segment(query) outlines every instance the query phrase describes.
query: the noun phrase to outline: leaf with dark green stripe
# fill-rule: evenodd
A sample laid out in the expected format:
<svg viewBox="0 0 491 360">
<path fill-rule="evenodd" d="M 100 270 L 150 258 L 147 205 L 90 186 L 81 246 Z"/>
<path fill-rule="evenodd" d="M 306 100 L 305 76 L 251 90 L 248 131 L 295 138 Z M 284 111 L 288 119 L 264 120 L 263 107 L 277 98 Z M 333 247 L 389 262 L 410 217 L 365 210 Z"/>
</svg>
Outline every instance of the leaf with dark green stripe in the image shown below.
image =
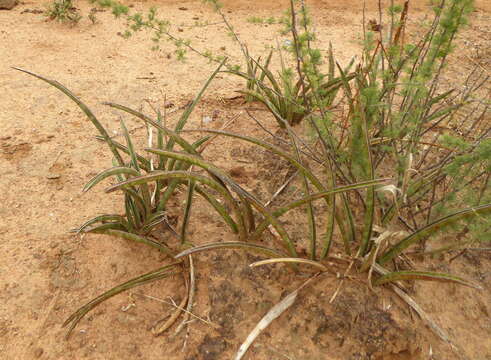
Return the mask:
<svg viewBox="0 0 491 360">
<path fill-rule="evenodd" d="M 239 235 L 244 239 L 246 238 L 246 231 L 244 221 L 239 206 L 236 201 L 223 186 L 211 178 L 185 171 L 157 171 L 147 175 L 133 178 L 121 183 L 112 186 L 106 189 L 106 192 L 110 192 L 153 181 L 164 179 L 169 179 L 192 180 L 204 184 L 217 191 L 222 195 L 227 203 L 233 210 L 237 218 L 239 231 Z M 223 219 L 228 223 L 227 219 Z"/>
<path fill-rule="evenodd" d="M 119 222 L 106 222 L 108 223 L 103 223 L 92 227 L 90 228 L 84 227 L 86 228 L 82 231 L 85 233 L 104 233 L 109 230 L 113 230 L 126 231 L 126 228 Z"/>
<path fill-rule="evenodd" d="M 133 143 L 130 136 L 128 131 L 122 118 L 120 119 L 120 123 L 123 133 L 123 134 L 126 140 L 128 150 L 130 155 L 131 161 L 131 163 L 134 169 L 140 174 L 140 170 L 137 159 L 136 153 L 134 149 Z"/>
<path fill-rule="evenodd" d="M 167 265 L 158 269 L 135 278 L 121 284 L 115 287 L 95 298 L 80 308 L 74 313 L 64 322 L 63 326 L 69 325 L 66 337 L 68 337 L 74 328 L 85 315 L 99 304 L 116 295 L 129 289 L 171 276 L 180 273 L 180 270 L 174 269 L 181 264 L 179 263 L 172 263 L 174 264 Z"/>
<path fill-rule="evenodd" d="M 104 215 L 100 215 L 93 218 L 87 221 L 83 224 L 77 229 L 73 229 L 72 232 L 82 232 L 88 227 L 96 223 L 115 222 L 119 222 L 123 224 L 127 222 L 126 221 L 124 217 L 120 215 L 116 214 L 106 214 Z"/>
<path fill-rule="evenodd" d="M 136 154 L 139 163 L 139 167 L 144 170 L 148 172 L 151 170 L 150 167 L 150 161 L 137 153 Z M 113 139 L 111 139 L 111 141 L 117 149 L 118 149 L 124 152 L 125 154 L 130 155 L 128 148 L 124 145 L 118 142 Z M 95 138 L 100 141 L 106 141 L 103 137 L 98 135 Z M 118 164 L 114 165 L 118 167 Z"/>
<path fill-rule="evenodd" d="M 186 204 L 184 213 L 183 218 L 181 233 L 181 244 L 182 244 L 187 241 L 186 240 L 186 231 L 189 221 L 191 210 L 193 199 L 194 190 L 195 186 L 195 182 L 193 180 L 189 180 L 187 185 L 188 191 L 186 200 Z"/>
<path fill-rule="evenodd" d="M 158 212 L 152 214 L 147 220 L 144 224 L 140 232 L 143 234 L 147 234 L 151 232 L 153 229 L 155 227 L 166 220 L 166 213 L 163 211 L 156 211 Z"/>
<path fill-rule="evenodd" d="M 441 218 L 414 232 L 407 237 L 401 240 L 400 242 L 388 249 L 384 255 L 379 258 L 377 262 L 382 265 L 391 260 L 401 253 L 410 246 L 426 237 L 447 226 L 458 221 L 474 217 L 485 216 L 491 214 L 491 204 L 485 204 L 483 205 L 459 211 Z"/>
<path fill-rule="evenodd" d="M 345 192 L 378 185 L 385 182 L 390 179 L 377 179 L 346 186 L 342 186 L 335 189 L 321 192 L 313 194 L 309 196 L 292 202 L 274 211 L 272 215 L 278 218 L 282 216 L 289 211 L 294 209 L 307 203 L 316 200 L 321 199 L 333 194 Z M 267 221 L 263 221 L 256 229 L 256 231 L 250 236 L 253 241 L 258 238 L 262 232 L 266 229 L 268 225 Z"/>
<path fill-rule="evenodd" d="M 152 247 L 157 249 L 170 256 L 174 256 L 174 252 L 164 244 L 158 242 L 151 239 L 147 237 L 128 232 L 110 228 L 104 229 L 100 228 L 96 228 L 92 231 L 93 233 L 104 234 L 122 238 L 130 241 L 144 244 Z"/>
<path fill-rule="evenodd" d="M 104 170 L 95 176 L 87 182 L 82 191 L 85 192 L 89 191 L 93 187 L 105 179 L 112 176 L 121 175 L 127 175 L 138 176 L 141 174 L 137 170 L 127 167 L 115 167 Z"/>
<path fill-rule="evenodd" d="M 203 189 L 200 186 L 196 185 L 195 190 L 201 196 L 210 203 L 210 204 L 221 216 L 224 220 L 230 227 L 233 233 L 238 233 L 238 227 L 236 223 L 229 214 L 228 210 L 216 199 Z"/>
<path fill-rule="evenodd" d="M 390 282 L 394 282 L 404 280 L 427 280 L 431 281 L 452 282 L 467 286 L 478 289 L 482 289 L 481 285 L 474 284 L 471 282 L 460 277 L 444 273 L 433 272 L 425 271 L 399 271 L 395 272 L 391 272 L 378 278 L 374 283 L 374 285 L 381 285 Z"/>
<path fill-rule="evenodd" d="M 125 164 L 122 158 L 117 149 L 112 142 L 106 130 L 89 108 L 76 96 L 73 93 L 60 83 L 54 80 L 50 80 L 42 76 L 26 70 L 19 68 L 13 67 L 17 70 L 25 73 L 35 77 L 44 81 L 53 86 L 62 92 L 78 105 L 80 109 L 84 112 L 89 119 L 97 129 L 104 139 L 108 145 L 111 151 L 121 167 Z"/>
<path fill-rule="evenodd" d="M 178 259 L 186 256 L 205 251 L 216 250 L 222 250 L 239 249 L 246 250 L 263 254 L 270 257 L 275 257 L 282 258 L 286 256 L 284 254 L 276 250 L 272 249 L 259 245 L 246 242 L 217 242 L 213 243 L 210 243 L 188 249 L 176 255 L 175 258 Z"/>
<path fill-rule="evenodd" d="M 241 197 L 250 202 L 252 206 L 266 218 L 276 230 L 279 234 L 284 243 L 285 246 L 293 257 L 297 257 L 295 248 L 292 242 L 284 228 L 261 203 L 257 198 L 245 190 L 228 176 L 227 174 L 212 164 L 199 157 L 194 156 L 187 154 L 177 153 L 148 148 L 144 150 L 154 153 L 166 155 L 166 156 L 175 158 L 177 160 L 187 161 L 192 164 L 204 169 L 228 185 L 235 192 Z"/>
</svg>

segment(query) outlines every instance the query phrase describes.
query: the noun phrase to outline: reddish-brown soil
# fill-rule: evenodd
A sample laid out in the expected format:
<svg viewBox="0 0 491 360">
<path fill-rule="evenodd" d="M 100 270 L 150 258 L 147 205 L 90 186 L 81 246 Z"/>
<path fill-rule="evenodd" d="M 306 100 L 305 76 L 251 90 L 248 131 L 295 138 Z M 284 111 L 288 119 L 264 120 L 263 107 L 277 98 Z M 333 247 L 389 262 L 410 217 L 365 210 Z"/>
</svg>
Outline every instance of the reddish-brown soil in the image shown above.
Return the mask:
<svg viewBox="0 0 491 360">
<path fill-rule="evenodd" d="M 164 42 L 160 51 L 152 52 L 148 34 L 141 33 L 128 40 L 116 35 L 125 27 L 108 12 L 98 12 L 96 25 L 84 17 L 78 25 L 70 26 L 47 20 L 34 10 L 43 10 L 48 1 L 25 1 L 10 11 L 0 11 L 0 321 L 0 359 L 231 359 L 251 329 L 269 308 L 304 282 L 308 274 L 295 274 L 281 265 L 251 269 L 247 266 L 257 258 L 234 250 L 196 255 L 197 289 L 193 313 L 216 324 L 216 329 L 196 319 L 182 332 L 174 336 L 174 327 L 158 338 L 149 331 L 155 322 L 170 314 L 173 307 L 142 295 L 179 303 L 186 292 L 181 278 L 177 277 L 137 288 L 117 296 L 99 306 L 80 322 L 67 342 L 61 324 L 77 308 L 104 291 L 135 276 L 155 269 L 169 261 L 151 249 L 106 236 L 96 235 L 78 236 L 67 232 L 96 214 L 122 211 L 119 195 L 105 195 L 102 185 L 83 195 L 80 191 L 88 179 L 111 164 L 108 150 L 93 137 L 97 132 L 77 107 L 57 90 L 40 81 L 16 71 L 11 66 L 24 68 L 60 81 L 84 100 L 115 135 L 119 130 L 119 113 L 101 105 L 101 101 L 114 101 L 152 113 L 145 101 L 161 107 L 165 96 L 173 111 L 187 104 L 216 66 L 191 53 L 184 64 L 175 58 L 173 45 Z M 448 360 L 452 359 L 491 360 L 491 258 L 488 252 L 467 252 L 450 262 L 455 253 L 419 262 L 418 267 L 459 274 L 483 286 L 482 291 L 441 283 L 416 283 L 410 294 L 442 329 L 448 333 L 453 345 L 442 342 L 396 295 L 382 288 L 370 290 L 363 279 L 346 280 L 334 303 L 328 302 L 340 282 L 333 275 L 323 275 L 301 292 L 295 304 L 259 337 L 244 358 L 249 359 L 381 359 L 388 360 L 421 359 Z M 290 168 L 267 153 L 229 139 L 217 138 L 206 151 L 204 156 L 228 170 L 240 184 L 267 201 L 288 176 Z M 321 49 L 332 43 L 341 64 L 359 51 L 362 15 L 362 0 L 316 0 L 311 3 Z M 196 20 L 219 21 L 211 9 L 198 1 L 129 1 L 137 11 L 156 5 L 170 22 L 183 29 L 181 35 L 192 39 L 195 46 L 235 56 L 239 60 L 239 52 L 221 24 L 200 29 L 186 28 Z M 229 130 L 269 138 L 244 112 L 246 106 L 232 99 L 243 84 L 241 80 L 220 74 L 191 118 L 189 127 L 198 127 L 205 116 L 212 117 L 211 127 L 219 128 L 232 118 Z M 226 13 L 253 54 L 265 54 L 265 45 L 284 40 L 278 35 L 279 25 L 254 25 L 245 21 L 249 16 L 278 16 L 286 1 L 224 0 Z M 479 0 L 470 25 L 461 35 L 454 59 L 455 80 L 477 63 L 490 73 L 491 1 Z M 195 244 L 235 239 L 209 208 L 198 203 L 190 223 L 190 237 Z M 412 1 L 412 27 L 430 11 L 425 0 Z M 298 241 L 305 237 L 306 230 L 296 218 L 286 219 Z M 254 111 L 272 132 L 277 130 L 275 123 L 264 111 Z M 376 18 L 377 2 L 367 0 L 367 18 Z M 87 1 L 75 2 L 85 16 L 92 6 Z M 124 118 L 131 129 L 142 125 L 134 119 Z M 136 135 L 142 145 L 146 137 L 142 129 Z M 174 122 L 179 109 L 169 118 Z"/>
</svg>

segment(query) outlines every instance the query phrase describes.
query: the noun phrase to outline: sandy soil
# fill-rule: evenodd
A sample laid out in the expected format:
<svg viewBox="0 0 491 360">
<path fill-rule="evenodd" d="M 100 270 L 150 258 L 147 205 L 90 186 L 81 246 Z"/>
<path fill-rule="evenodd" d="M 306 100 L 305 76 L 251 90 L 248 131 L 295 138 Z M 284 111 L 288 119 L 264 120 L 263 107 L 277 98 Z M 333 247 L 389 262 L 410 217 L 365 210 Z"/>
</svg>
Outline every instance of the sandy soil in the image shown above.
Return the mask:
<svg viewBox="0 0 491 360">
<path fill-rule="evenodd" d="M 192 98 L 215 66 L 192 54 L 184 64 L 175 59 L 172 46 L 164 44 L 159 52 L 151 52 L 147 34 L 139 34 L 128 41 L 116 35 L 124 27 L 107 12 L 97 13 L 98 22 L 94 25 L 85 17 L 76 27 L 50 22 L 31 10 L 44 9 L 45 1 L 24 1 L 12 11 L 0 11 L 0 240 L 0 359 L 230 359 L 265 311 L 306 280 L 279 266 L 252 270 L 247 266 L 255 257 L 232 251 L 205 254 L 194 257 L 198 274 L 194 313 L 218 325 L 216 329 L 196 320 L 185 331 L 174 337 L 174 329 L 157 338 L 149 332 L 153 324 L 170 313 L 173 307 L 142 295 L 179 302 L 185 290 L 179 277 L 138 288 L 105 302 L 83 319 L 68 341 L 64 341 L 63 321 L 80 306 L 110 287 L 156 268 L 169 260 L 152 251 L 115 238 L 92 235 L 81 238 L 67 232 L 95 214 L 121 211 L 118 195 L 105 196 L 101 186 L 82 196 L 81 189 L 86 181 L 111 163 L 105 147 L 94 139 L 95 130 L 76 106 L 54 88 L 9 68 L 15 65 L 60 81 L 82 98 L 112 132 L 117 133 L 120 114 L 99 104 L 103 101 L 113 101 L 151 112 L 145 101 L 161 107 L 165 96 L 175 113 Z M 245 359 L 454 359 L 491 360 L 491 258 L 489 254 L 468 252 L 451 262 L 452 253 L 437 259 L 426 259 L 422 267 L 447 271 L 467 277 L 485 288 L 482 292 L 447 284 L 417 283 L 410 294 L 450 336 L 457 350 L 439 340 L 393 293 L 382 289 L 371 292 L 363 281 L 348 281 L 333 304 L 328 303 L 339 282 L 327 274 L 301 294 L 294 306 L 259 337 Z M 288 175 L 288 167 L 265 153 L 227 139 L 217 139 L 207 151 L 206 156 L 230 171 L 242 185 L 267 200 Z M 321 45 L 325 48 L 330 40 L 340 61 L 345 63 L 359 48 L 362 13 L 359 0 L 315 1 L 311 2 Z M 136 10 L 155 5 L 198 46 L 233 55 L 238 51 L 220 24 L 200 30 L 187 27 L 196 20 L 218 21 L 216 15 L 199 1 L 130 1 Z M 194 114 L 190 126 L 198 126 L 204 116 L 212 116 L 216 129 L 235 117 L 231 130 L 268 138 L 244 113 L 245 106 L 231 99 L 243 84 L 237 79 L 219 75 Z M 278 16 L 284 1 L 224 0 L 225 7 L 241 38 L 247 42 L 253 54 L 265 53 L 264 46 L 275 41 L 279 25 L 253 25 L 244 20 L 251 16 Z M 454 66 L 463 72 L 477 62 L 490 71 L 491 2 L 479 0 L 470 27 L 464 31 Z M 208 208 L 200 205 L 192 214 L 191 239 L 197 243 L 234 239 Z M 413 1 L 413 26 L 429 10 L 426 1 Z M 255 114 L 274 132 L 274 121 L 262 111 Z M 81 0 L 76 4 L 86 16 L 92 6 Z M 376 3 L 368 1 L 367 17 L 375 17 Z M 132 130 L 140 125 L 136 120 L 124 118 Z M 296 239 L 306 234 L 304 228 L 297 226 Z M 241 160 L 241 166 L 234 168 L 230 159 Z M 137 132 L 137 137 L 143 142 L 144 132 Z"/>
</svg>

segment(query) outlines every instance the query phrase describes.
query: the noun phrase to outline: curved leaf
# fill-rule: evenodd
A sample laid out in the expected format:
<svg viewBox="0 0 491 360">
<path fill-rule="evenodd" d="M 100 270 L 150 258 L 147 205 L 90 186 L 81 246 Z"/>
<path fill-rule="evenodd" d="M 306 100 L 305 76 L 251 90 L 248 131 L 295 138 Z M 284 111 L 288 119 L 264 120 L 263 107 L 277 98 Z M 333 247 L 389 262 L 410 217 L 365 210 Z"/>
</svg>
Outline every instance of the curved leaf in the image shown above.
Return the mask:
<svg viewBox="0 0 491 360">
<path fill-rule="evenodd" d="M 104 229 L 98 230 L 97 228 L 90 232 L 109 235 L 119 237 L 127 240 L 144 244 L 155 248 L 170 256 L 174 256 L 174 252 L 164 244 L 158 242 L 153 240 L 146 237 L 140 236 L 136 234 L 118 230 L 116 229 Z"/>
<path fill-rule="evenodd" d="M 261 253 L 271 257 L 278 257 L 283 258 L 284 254 L 273 249 L 268 248 L 263 246 L 250 243 L 242 242 L 217 242 L 213 243 L 210 243 L 191 248 L 180 253 L 175 256 L 176 259 L 189 255 L 200 252 L 212 250 L 220 250 L 239 249 L 248 250 Z"/>
<path fill-rule="evenodd" d="M 80 308 L 75 312 L 64 322 L 63 326 L 70 325 L 68 329 L 66 337 L 68 338 L 71 332 L 81 319 L 90 311 L 98 305 L 108 299 L 126 290 L 158 280 L 180 273 L 182 271 L 172 271 L 174 267 L 178 266 L 181 262 L 177 262 L 163 267 L 130 280 L 115 287 L 95 298 Z"/>
<path fill-rule="evenodd" d="M 121 231 L 126 229 L 124 225 L 118 222 L 109 222 L 107 223 L 103 223 L 88 229 L 84 229 L 83 233 L 104 233 L 109 230 L 117 230 Z"/>
<path fill-rule="evenodd" d="M 225 188 L 214 180 L 194 173 L 183 171 L 156 171 L 150 174 L 132 178 L 123 182 L 114 185 L 106 189 L 106 192 L 111 192 L 120 189 L 124 189 L 130 186 L 136 185 L 159 180 L 172 178 L 173 179 L 179 179 L 192 180 L 207 185 L 221 194 L 237 216 L 238 220 L 239 234 L 245 239 L 246 235 L 246 231 L 243 218 L 240 211 L 240 208 L 236 201 Z M 228 222 L 224 217 L 224 221 Z"/>
<path fill-rule="evenodd" d="M 491 204 L 485 204 L 480 206 L 466 209 L 443 217 L 416 231 L 393 246 L 382 256 L 376 261 L 382 265 L 386 263 L 398 255 L 403 251 L 413 244 L 443 227 L 460 220 L 479 215 L 483 215 L 491 213 Z"/>
<path fill-rule="evenodd" d="M 376 285 L 381 285 L 385 283 L 398 281 L 403 280 L 428 280 L 432 281 L 453 282 L 463 285 L 478 289 L 482 289 L 483 288 L 479 285 L 474 284 L 462 278 L 452 275 L 443 273 L 424 271 L 399 271 L 395 272 L 391 272 L 378 278 L 374 283 Z"/>
<path fill-rule="evenodd" d="M 100 215 L 88 220 L 79 227 L 79 228 L 71 230 L 70 232 L 74 232 L 78 233 L 82 232 L 89 226 L 99 222 L 103 223 L 108 222 L 118 222 L 125 225 L 126 221 L 123 216 L 116 214 L 103 214 L 105 215 Z"/>
<path fill-rule="evenodd" d="M 121 175 L 123 174 L 135 176 L 139 176 L 141 174 L 137 170 L 127 167 L 121 167 L 116 167 L 110 168 L 101 172 L 88 181 L 84 187 L 82 191 L 85 192 L 89 191 L 93 187 L 103 180 L 111 176 Z"/>
<path fill-rule="evenodd" d="M 236 138 L 256 145 L 264 148 L 281 157 L 285 159 L 298 169 L 301 173 L 305 175 L 314 186 L 320 191 L 326 190 L 319 179 L 314 175 L 312 171 L 301 164 L 292 156 L 284 151 L 280 148 L 274 145 L 249 136 L 238 134 L 220 130 L 202 129 L 197 130 L 185 130 L 182 132 L 202 132 L 226 136 Z"/>
<path fill-rule="evenodd" d="M 167 128 L 145 115 L 140 112 L 130 108 L 119 104 L 108 102 L 103 103 L 103 104 L 126 112 L 134 116 L 139 118 L 145 122 L 153 126 L 174 140 L 178 144 L 186 151 L 192 154 L 199 155 L 193 146 L 179 135 L 175 132 Z"/>
<path fill-rule="evenodd" d="M 176 160 L 187 161 L 192 164 L 204 169 L 221 180 L 229 186 L 241 197 L 250 202 L 256 209 L 259 212 L 266 218 L 277 231 L 284 242 L 285 246 L 293 257 L 297 257 L 296 250 L 287 233 L 282 226 L 261 203 L 257 198 L 245 190 L 220 169 L 202 158 L 186 154 L 164 151 L 158 149 L 146 148 L 145 150 L 153 153 L 162 154 L 168 157 L 175 158 Z"/>
<path fill-rule="evenodd" d="M 292 202 L 274 211 L 272 215 L 278 218 L 280 217 L 289 211 L 318 199 L 324 198 L 331 195 L 348 191 L 355 190 L 367 187 L 371 187 L 382 183 L 391 180 L 389 179 L 376 179 L 340 187 L 330 190 L 312 194 L 306 197 Z M 253 240 L 258 238 L 262 232 L 266 229 L 268 225 L 267 221 L 263 221 L 256 229 L 256 231 L 251 235 L 251 239 Z"/>
<path fill-rule="evenodd" d="M 196 185 L 195 190 L 196 192 L 209 202 L 212 207 L 221 215 L 225 222 L 229 225 L 232 230 L 233 233 L 238 233 L 238 228 L 236 223 L 228 213 L 227 209 L 218 201 L 216 199 L 203 189 L 200 186 Z"/>
<path fill-rule="evenodd" d="M 300 258 L 274 258 L 272 259 L 268 259 L 255 262 L 249 265 L 251 267 L 261 266 L 263 265 L 282 262 L 283 263 L 296 263 L 310 265 L 319 269 L 324 272 L 328 271 L 328 268 L 321 263 L 316 261 Z"/>
<path fill-rule="evenodd" d="M 42 76 L 26 70 L 20 68 L 14 67 L 14 69 L 25 73 L 35 77 L 44 81 L 53 86 L 62 92 L 78 105 L 80 109 L 84 112 L 89 119 L 97 129 L 104 139 L 108 145 L 119 165 L 123 167 L 124 162 L 116 147 L 115 147 L 106 130 L 89 108 L 76 96 L 69 90 L 60 83 L 54 80 L 48 79 Z"/>
<path fill-rule="evenodd" d="M 150 161 L 146 159 L 142 156 L 137 153 L 135 154 L 139 162 L 139 164 L 140 168 L 148 172 L 148 171 L 152 170 L 150 168 Z M 130 155 L 130 152 L 128 148 L 124 145 L 118 142 L 113 139 L 111 139 L 111 141 L 117 149 L 118 149 L 124 152 L 125 154 Z M 98 135 L 94 137 L 100 141 L 106 141 L 103 136 Z"/>
</svg>

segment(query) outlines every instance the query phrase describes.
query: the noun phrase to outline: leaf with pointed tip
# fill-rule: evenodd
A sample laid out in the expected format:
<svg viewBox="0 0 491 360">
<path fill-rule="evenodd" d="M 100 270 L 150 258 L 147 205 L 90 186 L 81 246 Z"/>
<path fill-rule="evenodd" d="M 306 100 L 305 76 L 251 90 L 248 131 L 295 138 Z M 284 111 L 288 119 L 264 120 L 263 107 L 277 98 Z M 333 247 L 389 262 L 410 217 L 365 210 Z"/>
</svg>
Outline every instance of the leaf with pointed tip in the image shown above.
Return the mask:
<svg viewBox="0 0 491 360">
<path fill-rule="evenodd" d="M 441 218 L 414 232 L 395 245 L 389 248 L 377 261 L 379 264 L 383 265 L 394 258 L 410 246 L 420 240 L 430 235 L 436 231 L 444 227 L 457 221 L 478 216 L 486 215 L 491 213 L 491 203 L 475 207 L 474 207 L 459 211 Z"/>
<path fill-rule="evenodd" d="M 82 191 L 85 192 L 89 191 L 93 187 L 103 180 L 109 177 L 124 174 L 126 175 L 139 176 L 139 172 L 134 169 L 127 167 L 115 167 L 104 170 L 95 176 L 87 182 Z"/>
<path fill-rule="evenodd" d="M 174 132 L 178 133 L 182 130 L 187 122 L 189 117 L 194 109 L 201 99 L 204 93 L 212 81 L 219 72 L 222 67 L 225 63 L 227 59 L 224 59 L 217 68 L 211 75 L 207 80 L 203 86 L 200 91 L 195 97 L 192 103 L 187 108 L 177 123 Z M 168 144 L 167 150 L 172 149 L 172 145 Z"/>
<path fill-rule="evenodd" d="M 375 281 L 373 285 L 381 285 L 390 282 L 394 282 L 402 280 L 428 280 L 432 281 L 453 282 L 470 287 L 478 289 L 482 289 L 481 285 L 474 284 L 471 282 L 462 278 L 452 275 L 444 273 L 433 272 L 425 271 L 398 271 L 396 272 L 391 272 L 382 276 Z"/>
<path fill-rule="evenodd" d="M 96 223 L 114 222 L 118 222 L 125 225 L 126 221 L 123 216 L 116 214 L 103 214 L 105 215 L 100 215 L 93 218 L 87 221 L 78 228 L 77 229 L 73 229 L 72 232 L 84 232 L 85 228 L 92 225 Z"/>
<path fill-rule="evenodd" d="M 146 148 L 145 150 L 153 153 L 166 155 L 164 156 L 175 158 L 176 160 L 187 161 L 192 164 L 204 169 L 225 183 L 242 198 L 250 202 L 252 206 L 266 218 L 276 230 L 279 234 L 284 243 L 285 246 L 293 257 L 297 257 L 295 248 L 283 226 L 271 214 L 258 199 L 240 186 L 221 170 L 209 162 L 201 158 L 187 154 L 164 151 L 158 149 Z"/>
<path fill-rule="evenodd" d="M 89 119 L 97 129 L 107 143 L 114 156 L 118 162 L 119 166 L 123 166 L 124 162 L 122 158 L 117 149 L 112 142 L 106 130 L 89 108 L 76 96 L 73 93 L 60 83 L 54 80 L 48 79 L 42 76 L 26 70 L 20 68 L 14 67 L 14 69 L 25 73 L 44 81 L 53 86 L 62 92 L 78 105 L 80 109 L 84 112 Z"/>
<path fill-rule="evenodd" d="M 177 262 L 163 267 L 130 280 L 121 284 L 98 296 L 80 308 L 74 313 L 64 322 L 63 326 L 70 325 L 68 329 L 66 337 L 68 338 L 74 328 L 85 315 L 99 304 L 116 295 L 129 289 L 171 276 L 179 273 L 182 271 L 176 271 L 173 269 L 181 263 Z"/>
<path fill-rule="evenodd" d="M 288 263 L 303 264 L 310 265 L 319 269 L 322 271 L 328 271 L 328 268 L 321 263 L 316 261 L 306 259 L 302 258 L 271 258 L 273 259 L 268 259 L 255 262 L 250 264 L 249 266 L 252 267 L 260 266 L 269 264 L 278 263 Z"/>
<path fill-rule="evenodd" d="M 125 231 L 126 229 L 124 225 L 119 222 L 110 222 L 106 223 L 103 223 L 90 228 L 85 228 L 83 232 L 86 233 L 101 233 L 105 232 L 109 230 L 116 230 Z"/>
<path fill-rule="evenodd" d="M 270 257 L 285 257 L 284 254 L 276 250 L 268 248 L 263 246 L 250 243 L 242 242 L 213 242 L 215 243 L 210 243 L 191 248 L 187 250 L 183 251 L 175 256 L 176 259 L 189 255 L 200 252 L 212 250 L 221 250 L 238 249 L 247 250 L 264 254 Z"/>
<path fill-rule="evenodd" d="M 195 187 L 195 183 L 193 180 L 189 180 L 187 185 L 188 191 L 186 201 L 186 205 L 183 217 L 181 233 L 181 244 L 182 244 L 187 241 L 186 240 L 186 231 L 189 221 L 193 199 L 193 196 Z"/>
<path fill-rule="evenodd" d="M 137 159 L 136 153 L 134 149 L 133 143 L 130 136 L 125 124 L 122 118 L 120 119 L 120 123 L 123 133 L 123 134 L 126 140 L 127 146 L 131 160 L 131 163 L 134 169 L 141 175 L 140 170 Z"/>
<path fill-rule="evenodd" d="M 240 208 L 236 201 L 224 187 L 213 179 L 197 174 L 185 171 L 156 171 L 150 174 L 133 178 L 112 186 L 106 189 L 106 192 L 111 192 L 120 189 L 127 189 L 128 187 L 163 179 L 169 179 L 192 180 L 206 185 L 220 193 L 224 198 L 227 203 L 233 209 L 238 221 L 239 234 L 244 240 L 246 236 L 246 231 L 243 218 L 240 211 Z M 229 223 L 226 218 L 223 219 L 228 223 Z"/>
<path fill-rule="evenodd" d="M 150 161 L 145 158 L 137 153 L 135 154 L 138 160 L 140 168 L 148 172 L 151 170 L 150 167 Z M 125 154 L 130 155 L 128 148 L 124 145 L 112 139 L 111 140 L 111 141 L 117 149 L 118 149 L 124 152 Z M 105 141 L 105 139 L 101 136 L 97 135 L 95 138 L 100 141 Z M 117 164 L 114 166 L 118 166 Z"/>
<path fill-rule="evenodd" d="M 158 242 L 143 236 L 116 229 L 100 229 L 100 230 L 96 228 L 95 230 L 90 232 L 109 235 L 122 238 L 127 240 L 144 244 L 152 247 L 157 249 L 170 256 L 174 256 L 174 252 L 164 244 Z"/>
<path fill-rule="evenodd" d="M 289 211 L 312 201 L 324 198 L 327 196 L 368 187 L 372 187 L 380 184 L 391 179 L 376 179 L 345 186 L 341 186 L 337 188 L 330 190 L 312 194 L 306 197 L 292 202 L 274 211 L 272 215 L 278 218 L 280 217 Z M 249 237 L 253 240 L 257 239 L 263 231 L 267 228 L 268 224 L 267 221 L 263 221 L 256 229 L 256 231 Z"/>
</svg>

